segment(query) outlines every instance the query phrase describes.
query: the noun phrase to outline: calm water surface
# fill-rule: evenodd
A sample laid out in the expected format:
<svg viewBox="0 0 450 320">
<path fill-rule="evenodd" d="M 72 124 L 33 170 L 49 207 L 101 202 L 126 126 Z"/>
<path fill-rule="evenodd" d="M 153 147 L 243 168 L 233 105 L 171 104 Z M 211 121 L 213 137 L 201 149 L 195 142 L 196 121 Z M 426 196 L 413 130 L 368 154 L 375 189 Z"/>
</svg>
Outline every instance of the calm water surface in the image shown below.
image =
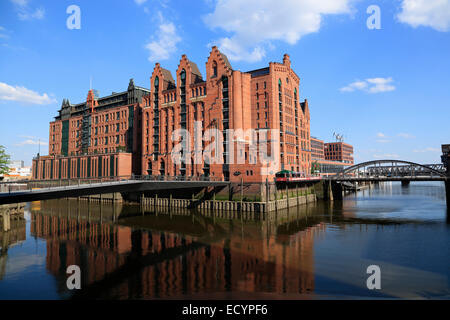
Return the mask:
<svg viewBox="0 0 450 320">
<path fill-rule="evenodd" d="M 443 183 L 413 183 L 406 189 L 395 183 L 389 183 L 345 197 L 343 202 L 319 203 L 263 216 L 232 217 L 222 213 L 207 213 L 175 210 L 170 213 L 141 210 L 138 206 L 102 205 L 63 200 L 29 203 L 24 215 L 25 220 L 12 222 L 13 229 L 7 233 L 0 233 L 0 299 L 188 299 L 192 298 L 251 299 L 406 298 L 450 298 L 450 225 L 445 200 Z M 66 286 L 66 270 L 69 265 L 79 265 L 82 273 L 82 290 L 69 291 Z M 381 290 L 367 290 L 367 268 L 370 264 L 381 267 Z"/>
</svg>

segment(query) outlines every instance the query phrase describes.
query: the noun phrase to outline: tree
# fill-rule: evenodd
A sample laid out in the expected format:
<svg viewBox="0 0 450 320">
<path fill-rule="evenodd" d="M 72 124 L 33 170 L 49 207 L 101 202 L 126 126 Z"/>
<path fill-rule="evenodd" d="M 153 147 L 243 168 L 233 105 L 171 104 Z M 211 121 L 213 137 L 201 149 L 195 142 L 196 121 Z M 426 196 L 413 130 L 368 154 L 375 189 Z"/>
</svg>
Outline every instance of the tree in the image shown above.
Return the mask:
<svg viewBox="0 0 450 320">
<path fill-rule="evenodd" d="M 314 174 L 319 173 L 320 171 L 320 164 L 316 161 L 314 161 L 311 165 L 311 173 Z"/>
<path fill-rule="evenodd" d="M 6 154 L 4 146 L 0 145 L 0 174 L 6 174 L 9 172 L 9 168 L 10 156 L 7 154 Z"/>
</svg>

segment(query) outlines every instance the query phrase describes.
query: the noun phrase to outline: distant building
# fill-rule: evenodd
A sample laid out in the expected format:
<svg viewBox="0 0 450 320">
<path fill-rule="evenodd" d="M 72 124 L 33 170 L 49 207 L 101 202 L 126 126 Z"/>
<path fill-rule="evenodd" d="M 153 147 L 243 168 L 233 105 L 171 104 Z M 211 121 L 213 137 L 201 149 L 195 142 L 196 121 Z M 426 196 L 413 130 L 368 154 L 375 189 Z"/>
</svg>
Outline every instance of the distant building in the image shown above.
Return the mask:
<svg viewBox="0 0 450 320">
<path fill-rule="evenodd" d="M 349 163 L 337 162 L 339 161 L 320 160 L 319 162 L 318 160 L 319 168 L 319 172 L 321 176 L 333 175 L 341 172 L 348 167 L 349 167 Z"/>
<path fill-rule="evenodd" d="M 32 167 L 30 166 L 24 166 L 24 162 L 22 161 L 12 161 L 15 163 L 10 166 L 9 174 L 5 174 L 4 177 L 6 180 L 25 179 L 31 179 L 31 175 Z"/>
<path fill-rule="evenodd" d="M 342 142 L 338 142 L 324 143 L 324 141 L 319 139 L 315 137 L 311 137 L 311 162 L 317 162 L 319 167 L 318 172 L 319 170 L 320 175 L 332 175 L 341 172 L 346 168 L 354 164 L 353 153 L 353 146 L 349 144 Z"/>
<path fill-rule="evenodd" d="M 325 160 L 332 161 L 342 162 L 350 165 L 354 164 L 353 151 L 353 146 L 349 144 L 342 142 L 333 142 L 329 143 L 325 143 L 324 148 Z"/>
<path fill-rule="evenodd" d="M 324 149 L 324 141 L 317 138 L 311 136 L 311 160 L 314 161 L 320 161 L 325 160 Z"/>
<path fill-rule="evenodd" d="M 10 161 L 10 163 L 9 168 L 13 169 L 17 169 L 25 167 L 24 166 L 24 161 L 22 160 L 12 160 L 14 161 Z"/>
</svg>

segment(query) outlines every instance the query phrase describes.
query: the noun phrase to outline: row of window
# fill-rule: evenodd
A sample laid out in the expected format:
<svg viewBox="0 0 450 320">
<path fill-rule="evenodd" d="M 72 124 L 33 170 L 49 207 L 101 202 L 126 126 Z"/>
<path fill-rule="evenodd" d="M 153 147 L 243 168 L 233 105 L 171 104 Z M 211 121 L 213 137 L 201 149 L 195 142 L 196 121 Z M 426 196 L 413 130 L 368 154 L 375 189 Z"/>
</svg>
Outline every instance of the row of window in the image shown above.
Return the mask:
<svg viewBox="0 0 450 320">
<path fill-rule="evenodd" d="M 106 122 L 123 119 L 126 119 L 127 115 L 127 110 L 122 110 L 120 111 L 112 112 L 96 116 L 95 117 L 95 124 L 98 124 L 100 120 L 100 122 Z"/>
<path fill-rule="evenodd" d="M 194 89 L 192 89 L 192 97 L 205 96 L 206 94 L 206 87 L 198 87 Z"/>
<path fill-rule="evenodd" d="M 97 138 L 92 139 L 92 142 L 95 147 L 96 145 L 97 147 L 98 143 L 105 145 L 112 144 L 118 144 L 125 141 L 125 135 L 117 135 L 115 136 L 111 136 L 107 137 Z"/>
</svg>

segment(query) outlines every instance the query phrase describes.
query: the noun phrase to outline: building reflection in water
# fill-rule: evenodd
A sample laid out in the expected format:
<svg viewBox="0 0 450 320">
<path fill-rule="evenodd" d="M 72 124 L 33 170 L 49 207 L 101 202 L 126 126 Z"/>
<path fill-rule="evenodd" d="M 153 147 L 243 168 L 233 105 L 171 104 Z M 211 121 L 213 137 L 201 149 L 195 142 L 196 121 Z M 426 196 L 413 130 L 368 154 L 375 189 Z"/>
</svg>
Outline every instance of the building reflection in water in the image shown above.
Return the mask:
<svg viewBox="0 0 450 320">
<path fill-rule="evenodd" d="M 314 204 L 244 220 L 239 219 L 227 219 L 225 213 L 196 213 L 180 209 L 167 213 L 142 212 L 139 207 L 91 204 L 69 200 L 44 201 L 31 208 L 31 235 L 47 240 L 47 268 L 57 279 L 60 295 L 76 298 L 185 298 L 200 296 L 213 298 L 215 294 L 228 294 L 232 293 L 251 294 L 306 294 L 314 292 L 314 238 L 324 230 L 323 215 L 318 217 L 316 212 L 331 212 L 332 208 Z M 72 293 L 66 289 L 66 268 L 70 265 L 79 265 L 82 272 L 82 290 Z"/>
<path fill-rule="evenodd" d="M 23 212 L 18 212 L 20 213 L 15 213 L 10 222 L 11 228 L 9 231 L 3 231 L 3 228 L 0 228 L 0 280 L 2 280 L 5 274 L 6 267 L 8 255 L 8 250 L 13 247 L 20 244 L 26 240 L 26 223 Z"/>
</svg>

